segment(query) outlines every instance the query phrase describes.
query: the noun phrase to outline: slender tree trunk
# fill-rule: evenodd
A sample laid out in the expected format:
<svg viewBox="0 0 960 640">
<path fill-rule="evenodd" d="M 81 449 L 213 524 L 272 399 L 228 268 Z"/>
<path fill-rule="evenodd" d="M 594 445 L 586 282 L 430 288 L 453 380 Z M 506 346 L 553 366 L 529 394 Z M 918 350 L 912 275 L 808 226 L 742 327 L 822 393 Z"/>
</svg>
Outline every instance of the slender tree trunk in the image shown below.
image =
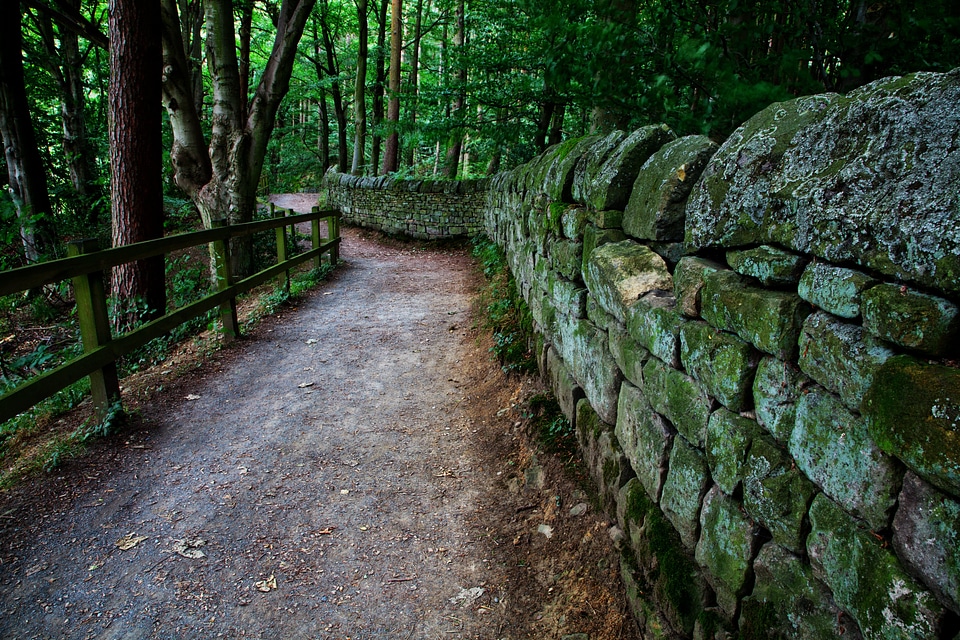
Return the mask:
<svg viewBox="0 0 960 640">
<path fill-rule="evenodd" d="M 385 174 L 398 171 L 399 165 L 399 132 L 401 61 L 402 43 L 401 0 L 392 0 L 391 33 L 390 86 L 389 85 L 390 97 L 387 118 L 391 130 L 387 139 L 383 165 L 381 173 Z"/>
<path fill-rule="evenodd" d="M 203 99 L 202 46 L 202 29 L 204 22 L 202 0 L 178 0 L 181 19 L 181 32 L 194 100 L 194 110 L 199 114 L 203 112 Z"/>
<path fill-rule="evenodd" d="M 324 173 L 330 165 L 331 161 L 330 140 L 331 129 L 329 119 L 329 111 L 326 92 L 323 91 L 318 101 L 318 117 L 319 121 L 318 142 L 318 146 Z"/>
<path fill-rule="evenodd" d="M 365 155 L 366 133 L 366 117 L 365 90 L 368 49 L 367 40 L 368 36 L 367 19 L 367 0 L 357 0 L 359 27 L 358 57 L 354 97 L 355 125 L 355 137 L 351 173 L 355 175 L 362 175 Z"/>
<path fill-rule="evenodd" d="M 19 223 L 21 240 L 26 262 L 36 262 L 48 246 L 42 226 L 44 217 L 50 214 L 51 210 L 44 165 L 37 144 L 24 84 L 21 36 L 21 20 L 19 2 L 2 2 L 0 6 L 0 130 L 2 134 L 8 174 L 9 193 L 14 203 Z"/>
<path fill-rule="evenodd" d="M 386 74 L 385 65 L 386 31 L 386 13 L 390 0 L 381 0 L 377 15 L 378 23 L 376 57 L 376 78 L 373 89 L 373 128 L 371 162 L 372 171 L 376 172 L 380 165 L 382 138 L 381 127 L 384 117 L 384 99 Z"/>
<path fill-rule="evenodd" d="M 331 92 L 338 133 L 338 144 L 337 159 L 338 171 L 343 172 L 347 170 L 349 162 L 348 155 L 348 138 L 346 110 L 343 103 L 342 91 L 339 80 L 339 66 L 336 56 L 333 38 L 327 22 L 327 4 L 324 0 L 322 6 L 321 20 L 320 25 L 327 63 L 327 75 L 332 78 Z"/>
<path fill-rule="evenodd" d="M 552 146 L 561 142 L 563 138 L 563 127 L 565 116 L 566 106 L 563 102 L 556 105 L 556 106 L 553 116 L 549 133 L 548 142 L 548 146 Z"/>
<path fill-rule="evenodd" d="M 113 213 L 113 245 L 118 246 L 163 237 L 162 181 L 161 176 L 162 142 L 156 123 L 156 108 L 160 101 L 160 88 L 156 81 L 156 70 L 162 66 L 161 41 L 156 26 L 159 19 L 158 6 L 138 0 L 111 0 L 109 12 L 110 60 L 110 107 L 111 197 Z M 127 304 L 117 315 L 118 329 L 130 329 L 138 318 L 136 304 L 143 300 L 148 318 L 163 315 L 166 307 L 163 256 L 117 266 L 113 272 L 114 290 L 120 308 L 121 300 Z"/>
<path fill-rule="evenodd" d="M 253 0 L 239 0 L 240 20 L 238 33 L 240 54 L 238 62 L 239 70 L 240 92 L 239 96 L 240 100 L 239 109 L 240 113 L 246 113 L 250 82 L 250 62 L 253 9 Z"/>
<path fill-rule="evenodd" d="M 457 92 L 451 110 L 451 117 L 454 121 L 449 145 L 444 166 L 443 175 L 448 178 L 455 179 L 458 173 L 460 156 L 463 144 L 463 125 L 457 121 L 463 117 L 466 98 L 465 93 L 466 89 L 467 73 L 466 63 L 463 59 L 463 50 L 465 43 L 465 0 L 458 0 L 456 11 L 456 31 L 454 37 L 454 45 L 458 51 L 457 72 L 455 84 Z"/>
<path fill-rule="evenodd" d="M 411 68 L 409 76 L 407 93 L 409 97 L 407 101 L 408 107 L 408 118 L 411 129 L 416 126 L 419 97 L 419 73 L 422 30 L 423 0 L 417 0 L 417 5 L 415 23 L 412 40 Z M 415 163 L 415 144 L 406 144 L 404 148 L 404 162 L 406 166 L 413 167 Z M 429 0 L 427 10 L 429 14 Z"/>
</svg>

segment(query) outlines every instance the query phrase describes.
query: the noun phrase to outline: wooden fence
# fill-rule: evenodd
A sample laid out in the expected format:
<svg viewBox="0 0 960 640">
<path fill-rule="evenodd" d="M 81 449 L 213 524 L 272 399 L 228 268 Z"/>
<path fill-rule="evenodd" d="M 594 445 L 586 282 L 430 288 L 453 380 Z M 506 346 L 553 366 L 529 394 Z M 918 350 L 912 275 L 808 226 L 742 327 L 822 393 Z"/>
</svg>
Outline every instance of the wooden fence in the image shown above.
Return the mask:
<svg viewBox="0 0 960 640">
<path fill-rule="evenodd" d="M 228 226 L 221 222 L 210 229 L 97 251 L 96 240 L 80 240 L 68 244 L 69 257 L 24 267 L 0 273 L 0 297 L 71 279 L 73 284 L 84 354 L 33 378 L 0 397 L 0 424 L 86 376 L 90 376 L 92 400 L 101 417 L 120 396 L 116 362 L 119 358 L 214 308 L 218 308 L 225 336 L 232 338 L 239 336 L 236 297 L 277 276 L 282 276 L 289 286 L 290 269 L 311 259 L 318 268 L 324 254 L 328 254 L 330 263 L 335 265 L 339 257 L 339 212 L 315 207 L 311 213 L 290 215 L 289 211 L 274 208 L 271 203 L 271 218 L 249 223 Z M 217 291 L 181 308 L 169 312 L 122 336 L 111 337 L 104 283 L 104 273 L 117 265 L 153 257 L 204 244 L 211 245 L 217 276 Z M 278 263 L 248 277 L 233 283 L 229 273 L 229 239 L 276 229 Z M 311 223 L 312 249 L 292 257 L 287 257 L 287 232 L 299 223 Z M 320 220 L 327 223 L 327 238 L 320 235 Z"/>
</svg>

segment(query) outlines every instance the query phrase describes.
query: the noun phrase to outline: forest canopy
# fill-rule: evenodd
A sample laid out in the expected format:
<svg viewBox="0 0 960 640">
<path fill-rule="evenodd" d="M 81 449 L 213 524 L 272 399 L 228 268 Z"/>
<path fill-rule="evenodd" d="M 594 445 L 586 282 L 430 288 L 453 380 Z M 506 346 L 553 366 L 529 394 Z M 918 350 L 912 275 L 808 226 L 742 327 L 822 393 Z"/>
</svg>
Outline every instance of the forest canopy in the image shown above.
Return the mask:
<svg viewBox="0 0 960 640">
<path fill-rule="evenodd" d="M 163 104 L 149 130 L 162 139 L 163 214 L 169 221 L 223 218 L 241 222 L 254 215 L 257 188 L 275 191 L 317 189 L 327 168 L 356 173 L 477 177 L 514 166 L 567 137 L 664 121 L 679 134 L 702 133 L 721 141 L 741 122 L 770 103 L 815 92 L 845 92 L 886 75 L 960 67 L 960 4 L 952 0 L 707 0 L 698 2 L 647 0 L 209 0 L 161 0 L 156 21 L 165 54 L 156 81 L 164 86 Z M 0 52 L 0 128 L 4 142 L 4 193 L 0 202 L 1 268 L 62 254 L 63 239 L 96 233 L 110 238 L 111 213 L 108 120 L 110 70 L 108 2 L 88 0 L 29 0 L 4 3 Z"/>
</svg>

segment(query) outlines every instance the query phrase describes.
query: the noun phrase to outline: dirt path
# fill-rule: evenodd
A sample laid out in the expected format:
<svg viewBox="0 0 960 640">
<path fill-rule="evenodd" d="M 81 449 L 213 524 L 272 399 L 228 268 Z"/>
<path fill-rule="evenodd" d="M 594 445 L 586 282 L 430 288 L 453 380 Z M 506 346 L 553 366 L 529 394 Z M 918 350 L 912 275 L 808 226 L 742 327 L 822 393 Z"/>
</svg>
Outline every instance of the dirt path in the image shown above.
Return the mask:
<svg viewBox="0 0 960 640">
<path fill-rule="evenodd" d="M 212 363 L 213 375 L 190 377 L 143 410 L 143 420 L 114 443 L 61 473 L 0 497 L 0 636 L 24 638 L 548 638 L 588 632 L 590 640 L 635 637 L 624 615 L 604 517 L 570 508 L 587 499 L 574 483 L 562 479 L 558 463 L 540 461 L 526 445 L 516 400 L 530 393 L 535 382 L 504 379 L 471 332 L 470 297 L 476 275 L 464 251 L 377 244 L 348 229 L 342 252 L 345 262 L 330 283 Z M 537 532 L 541 524 L 549 525 L 553 538 Z"/>
</svg>

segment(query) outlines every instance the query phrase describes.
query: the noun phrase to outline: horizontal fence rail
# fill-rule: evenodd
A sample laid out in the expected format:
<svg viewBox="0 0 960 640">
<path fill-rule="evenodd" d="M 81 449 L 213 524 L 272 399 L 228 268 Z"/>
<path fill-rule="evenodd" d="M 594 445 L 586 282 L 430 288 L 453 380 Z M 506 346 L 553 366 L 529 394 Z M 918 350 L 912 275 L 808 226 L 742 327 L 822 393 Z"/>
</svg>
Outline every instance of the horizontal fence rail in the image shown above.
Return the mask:
<svg viewBox="0 0 960 640">
<path fill-rule="evenodd" d="M 118 359 L 179 326 L 213 309 L 219 308 L 225 337 L 232 338 L 239 335 L 236 306 L 236 297 L 280 275 L 288 288 L 291 269 L 310 260 L 319 268 L 323 255 L 328 254 L 331 265 L 339 261 L 339 211 L 315 209 L 311 213 L 290 215 L 271 206 L 272 218 L 254 222 L 228 226 L 215 222 L 214 228 L 96 251 L 89 240 L 70 243 L 70 257 L 24 267 L 0 273 L 0 297 L 71 279 L 73 284 L 84 354 L 50 370 L 36 376 L 0 397 L 0 423 L 6 421 L 86 376 L 90 376 L 92 400 L 101 417 L 120 396 L 115 363 Z M 110 334 L 102 273 L 115 266 L 206 244 L 212 245 L 217 275 L 217 291 L 149 322 L 128 333 L 114 338 Z M 232 282 L 229 273 L 229 239 L 276 229 L 278 263 L 236 282 Z M 292 257 L 286 255 L 286 230 L 307 221 L 311 224 L 311 249 Z M 320 220 L 327 221 L 327 237 L 320 236 Z"/>
</svg>

